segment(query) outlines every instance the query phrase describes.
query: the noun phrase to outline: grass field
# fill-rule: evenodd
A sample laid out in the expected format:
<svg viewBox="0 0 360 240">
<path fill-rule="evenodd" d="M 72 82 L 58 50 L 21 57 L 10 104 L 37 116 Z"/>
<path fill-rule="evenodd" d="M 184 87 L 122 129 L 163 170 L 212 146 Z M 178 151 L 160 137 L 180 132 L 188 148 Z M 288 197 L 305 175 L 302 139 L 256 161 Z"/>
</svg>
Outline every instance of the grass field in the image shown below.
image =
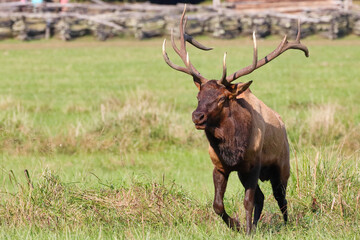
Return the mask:
<svg viewBox="0 0 360 240">
<path fill-rule="evenodd" d="M 207 153 L 207 141 L 202 132 L 195 129 L 191 120 L 191 113 L 196 107 L 196 89 L 190 77 L 171 69 L 164 63 L 161 53 L 162 39 L 146 41 L 118 40 L 97 43 L 91 39 L 83 39 L 66 43 L 55 40 L 23 43 L 16 41 L 2 41 L 0 45 L 0 238 L 37 239 L 197 239 L 244 238 L 245 234 L 229 230 L 212 209 L 213 192 L 212 165 Z M 284 227 L 269 182 L 259 183 L 265 195 L 264 211 L 254 239 L 359 239 L 360 200 L 360 79 L 359 72 L 360 38 L 348 37 L 341 40 L 331 41 L 315 38 L 304 39 L 303 43 L 309 47 L 311 57 L 306 59 L 300 51 L 290 51 L 242 80 L 254 80 L 251 89 L 255 95 L 281 115 L 287 127 L 291 151 L 291 174 L 288 187 L 290 223 Z M 228 52 L 228 71 L 232 72 L 250 64 L 252 60 L 252 44 L 250 39 L 222 40 L 199 38 L 207 45 L 215 47 L 212 52 L 204 53 L 189 47 L 190 58 L 199 71 L 209 78 L 220 78 L 222 54 Z M 226 209 L 244 225 L 243 188 L 234 173 L 230 178 L 225 198 Z M 260 57 L 274 49 L 281 39 L 275 37 L 258 42 Z M 168 54 L 174 62 L 180 63 L 168 43 Z"/>
</svg>

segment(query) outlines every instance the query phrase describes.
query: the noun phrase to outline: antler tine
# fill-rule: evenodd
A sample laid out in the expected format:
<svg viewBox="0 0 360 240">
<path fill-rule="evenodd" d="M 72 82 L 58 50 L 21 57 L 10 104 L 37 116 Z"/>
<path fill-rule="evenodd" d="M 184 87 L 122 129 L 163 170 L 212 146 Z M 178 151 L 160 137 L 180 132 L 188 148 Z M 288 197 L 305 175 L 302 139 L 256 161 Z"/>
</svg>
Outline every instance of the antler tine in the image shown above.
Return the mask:
<svg viewBox="0 0 360 240">
<path fill-rule="evenodd" d="M 229 85 L 228 81 L 226 79 L 227 71 L 226 62 L 226 58 L 227 54 L 225 51 L 223 59 L 223 73 L 221 79 L 218 81 L 219 83 L 224 85 L 227 86 Z"/>
<path fill-rule="evenodd" d="M 176 70 L 181 71 L 185 73 L 190 74 L 189 70 L 188 69 L 177 65 L 171 62 L 167 54 L 166 49 L 166 40 L 165 38 L 163 44 L 162 49 L 163 57 L 166 63 L 172 68 Z"/>
<path fill-rule="evenodd" d="M 172 27 L 171 32 L 171 43 L 174 50 L 180 57 L 181 55 L 181 53 L 176 44 L 175 41 L 173 31 L 174 33 L 174 29 Z"/>
<path fill-rule="evenodd" d="M 186 51 L 186 42 L 184 32 L 185 34 L 185 29 L 187 21 L 187 18 L 185 17 L 186 9 L 187 5 L 185 4 L 183 12 L 181 16 L 179 29 L 180 31 L 180 40 L 181 48 L 185 53 Z M 185 22 L 184 20 L 185 18 Z"/>
<path fill-rule="evenodd" d="M 253 32 L 253 63 L 247 67 L 244 68 L 227 77 L 226 80 L 230 83 L 240 77 L 251 73 L 252 72 L 257 68 L 259 67 L 257 66 L 258 60 L 258 56 L 257 47 L 256 34 L 254 30 Z"/>
<path fill-rule="evenodd" d="M 188 53 L 186 53 L 186 59 L 187 60 L 183 61 L 187 67 L 187 68 L 182 67 L 175 64 L 171 62 L 167 54 L 166 49 L 166 40 L 165 38 L 163 44 L 162 49 L 163 57 L 165 61 L 170 67 L 174 69 L 188 74 L 193 76 L 195 81 L 202 83 L 208 80 L 206 79 L 200 75 L 200 73 L 194 71 L 194 69 L 191 63 L 190 64 Z M 178 50 L 176 46 L 175 44 L 172 46 L 175 46 L 174 48 L 177 53 Z"/>
<path fill-rule="evenodd" d="M 186 45 L 185 30 L 187 22 L 187 17 L 185 16 L 186 10 L 186 3 L 181 17 L 180 24 L 180 34 L 181 50 L 184 53 L 179 57 L 183 58 L 184 56 L 184 54 L 186 54 L 186 58 L 185 62 L 183 59 L 183 61 L 187 67 L 190 71 L 190 74 L 194 77 L 199 79 L 201 83 L 207 81 L 205 78 L 200 75 L 200 74 L 191 63 L 189 59 L 189 55 L 187 51 L 186 50 Z"/>
<path fill-rule="evenodd" d="M 173 32 L 174 32 L 174 30 L 172 27 L 171 32 L 171 40 L 172 46 L 174 50 L 179 56 L 181 55 L 180 51 L 176 45 Z"/>
<path fill-rule="evenodd" d="M 308 48 L 304 45 L 301 44 L 300 40 L 301 34 L 300 19 L 298 19 L 298 31 L 296 39 L 294 42 L 290 42 L 286 41 L 285 44 L 285 45 L 281 50 L 280 54 L 279 55 L 289 49 L 295 49 L 302 50 L 307 58 L 308 56 L 309 58 L 309 53 Z"/>
<path fill-rule="evenodd" d="M 170 61 L 166 52 L 165 47 L 166 41 L 164 41 L 163 46 L 163 56 L 166 63 L 171 67 L 176 70 L 181 71 L 193 76 L 194 80 L 199 83 L 203 83 L 209 81 L 200 74 L 190 62 L 188 54 L 186 50 L 186 42 L 188 42 L 194 46 L 202 50 L 209 50 L 213 49 L 205 46 L 196 41 L 193 37 L 185 33 L 185 30 L 187 21 L 187 17 L 185 16 L 186 12 L 186 3 L 180 19 L 179 31 L 180 29 L 180 48 L 177 47 L 174 36 L 173 29 L 171 31 L 171 40 L 172 46 L 174 50 L 179 56 L 182 60 L 186 67 L 182 67 L 175 64 Z"/>
<path fill-rule="evenodd" d="M 253 63 L 252 67 L 253 69 L 252 71 L 256 69 L 258 58 L 257 46 L 256 35 L 255 31 L 253 31 L 253 47 L 254 45 L 253 54 Z"/>
<path fill-rule="evenodd" d="M 192 36 L 185 33 L 184 34 L 185 40 L 191 44 L 192 45 L 198 48 L 199 49 L 207 51 L 211 50 L 214 48 L 204 46 L 204 45 L 195 40 Z"/>
<path fill-rule="evenodd" d="M 189 42 L 189 43 L 198 48 L 202 50 L 208 51 L 214 49 L 210 47 L 207 47 L 197 41 L 190 35 L 186 34 L 185 29 L 187 22 L 188 18 L 185 16 L 186 10 L 187 5 L 185 4 L 184 8 L 180 21 L 180 36 L 184 43 L 184 47 L 186 47 L 185 45 L 185 41 Z M 182 25 L 182 29 L 181 27 Z"/>
<path fill-rule="evenodd" d="M 288 42 L 286 34 L 283 39 L 276 49 L 262 59 L 258 61 L 255 68 L 253 68 L 254 64 L 253 62 L 253 64 L 242 69 L 227 77 L 227 80 L 229 83 L 233 81 L 242 76 L 246 75 L 250 73 L 256 69 L 261 67 L 277 57 L 287 50 L 290 49 L 295 49 L 303 51 L 306 57 L 308 57 L 309 53 L 308 49 L 305 45 L 301 44 L 300 39 L 301 35 L 300 20 L 298 22 L 298 31 L 296 39 L 294 42 Z M 255 39 L 254 41 L 254 57 L 255 55 L 255 50 L 256 46 Z"/>
</svg>

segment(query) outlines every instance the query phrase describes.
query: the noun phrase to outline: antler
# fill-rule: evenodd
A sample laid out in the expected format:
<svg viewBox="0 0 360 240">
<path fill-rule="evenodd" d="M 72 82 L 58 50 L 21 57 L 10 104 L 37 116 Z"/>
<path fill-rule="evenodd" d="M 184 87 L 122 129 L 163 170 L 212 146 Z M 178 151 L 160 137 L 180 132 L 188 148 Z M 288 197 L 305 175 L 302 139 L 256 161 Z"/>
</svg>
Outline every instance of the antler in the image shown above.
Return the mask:
<svg viewBox="0 0 360 240">
<path fill-rule="evenodd" d="M 231 75 L 226 77 L 226 82 L 228 83 L 225 83 L 225 79 L 221 81 L 224 83 L 222 84 L 228 84 L 240 77 L 249 74 L 255 70 L 256 69 L 261 67 L 277 57 L 287 50 L 290 49 L 296 49 L 300 50 L 304 52 L 306 57 L 310 56 L 309 55 L 309 52 L 307 47 L 306 46 L 301 44 L 300 39 L 301 34 L 300 27 L 300 19 L 298 22 L 298 31 L 296 39 L 294 42 L 289 42 L 287 41 L 287 37 L 285 34 L 284 38 L 277 48 L 272 52 L 259 61 L 257 61 L 257 57 L 256 40 L 255 33 L 253 33 L 254 47 L 254 57 L 253 64 L 246 67 L 236 72 Z"/>
<path fill-rule="evenodd" d="M 245 75 L 250 73 L 255 70 L 257 66 L 258 56 L 257 51 L 257 47 L 255 31 L 253 33 L 253 42 L 254 46 L 253 57 L 253 64 L 241 70 L 239 72 L 244 70 L 245 69 L 249 72 L 243 75 Z M 219 81 L 219 83 L 224 85 L 227 86 L 232 82 L 227 80 L 226 71 L 226 53 L 224 54 L 223 65 L 223 73 L 222 77 Z M 241 74 L 239 77 L 242 76 Z"/>
<path fill-rule="evenodd" d="M 176 70 L 181 71 L 190 75 L 195 79 L 193 80 L 201 84 L 206 82 L 208 80 L 200 74 L 190 62 L 188 53 L 186 50 L 186 41 L 199 49 L 207 51 L 212 49 L 205 46 L 196 41 L 193 37 L 185 33 L 185 29 L 187 21 L 187 18 L 185 17 L 186 9 L 186 3 L 180 20 L 180 49 L 176 46 L 173 33 L 173 28 L 171 34 L 171 38 L 172 46 L 174 50 L 180 57 L 184 63 L 186 67 L 179 66 L 171 62 L 166 52 L 165 45 L 166 47 L 166 39 L 164 39 L 162 50 L 164 59 L 167 64 L 172 68 Z"/>
</svg>

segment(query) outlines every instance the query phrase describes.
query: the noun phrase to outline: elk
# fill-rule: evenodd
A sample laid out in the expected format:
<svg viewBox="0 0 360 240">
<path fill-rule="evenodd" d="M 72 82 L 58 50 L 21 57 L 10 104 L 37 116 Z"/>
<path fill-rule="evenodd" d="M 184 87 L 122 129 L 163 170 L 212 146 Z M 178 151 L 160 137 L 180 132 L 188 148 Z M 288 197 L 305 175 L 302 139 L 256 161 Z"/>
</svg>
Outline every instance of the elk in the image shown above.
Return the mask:
<svg viewBox="0 0 360 240">
<path fill-rule="evenodd" d="M 300 22 L 298 22 L 298 32 L 295 42 L 288 42 L 286 35 L 275 50 L 262 59 L 258 61 L 255 31 L 253 35 L 253 60 L 252 64 L 230 75 L 227 75 L 226 58 L 226 52 L 224 55 L 222 76 L 220 80 L 208 80 L 197 71 L 190 61 L 186 48 L 186 41 L 200 49 L 208 51 L 212 49 L 201 44 L 185 32 L 187 18 L 185 17 L 186 9 L 186 4 L 180 20 L 180 50 L 176 45 L 172 30 L 171 37 L 172 46 L 185 65 L 185 68 L 171 62 L 166 52 L 166 38 L 163 43 L 163 57 L 165 61 L 171 68 L 191 75 L 199 91 L 197 96 L 198 106 L 192 114 L 192 120 L 197 130 L 204 130 L 209 143 L 209 154 L 214 166 L 213 179 L 215 190 L 213 205 L 214 210 L 230 228 L 240 231 L 240 224 L 238 219 L 230 217 L 225 210 L 223 200 L 230 172 L 236 171 L 241 182 L 245 189 L 244 206 L 246 214 L 246 233 L 250 234 L 253 227 L 257 225 L 263 208 L 264 196 L 258 184 L 258 180 L 264 181 L 270 180 L 274 196 L 282 213 L 285 225 L 288 219 L 286 192 L 287 182 L 290 174 L 289 147 L 285 126 L 279 114 L 267 106 L 252 93 L 249 88 L 252 82 L 231 84 L 233 81 L 254 71 L 277 57 L 288 49 L 297 49 L 303 51 L 306 57 L 310 56 L 306 46 L 300 43 Z M 254 218 L 252 223 L 253 211 Z"/>
</svg>

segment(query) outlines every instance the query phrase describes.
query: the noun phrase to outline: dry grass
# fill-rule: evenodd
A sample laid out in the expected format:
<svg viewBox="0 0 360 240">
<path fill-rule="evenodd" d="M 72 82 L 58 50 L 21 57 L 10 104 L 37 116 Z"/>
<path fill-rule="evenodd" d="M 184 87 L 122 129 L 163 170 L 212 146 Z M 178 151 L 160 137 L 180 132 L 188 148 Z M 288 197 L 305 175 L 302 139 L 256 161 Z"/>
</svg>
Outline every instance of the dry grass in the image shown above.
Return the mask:
<svg viewBox="0 0 360 240">
<path fill-rule="evenodd" d="M 123 234 L 135 234 L 128 229 L 169 229 L 185 228 L 197 235 L 200 229 L 208 238 L 218 231 L 213 228 L 219 225 L 222 230 L 218 234 L 235 234 L 235 232 L 227 231 L 221 220 L 213 211 L 210 203 L 200 203 L 180 187 L 173 182 L 165 183 L 131 181 L 130 185 L 115 186 L 111 183 L 103 183 L 99 178 L 100 188 L 81 188 L 74 184 L 64 182 L 53 172 L 47 170 L 36 180 L 32 181 L 30 177 L 26 177 L 27 181 L 19 180 L 24 178 L 17 176 L 11 171 L 9 177 L 16 191 L 1 192 L 0 209 L 0 226 L 12 229 L 29 227 L 43 231 L 48 230 L 56 232 L 61 232 L 66 230 L 77 231 L 93 226 L 97 229 L 102 228 L 105 232 L 119 231 Z M 322 226 L 321 232 L 332 238 L 345 231 L 356 232 L 357 224 L 359 220 L 360 172 L 358 165 L 354 166 L 350 159 L 343 156 L 338 150 L 334 149 L 330 154 L 323 154 L 319 151 L 315 151 L 313 155 L 297 154 L 299 163 L 298 170 L 299 187 L 295 186 L 297 182 L 293 173 L 289 183 L 288 199 L 289 203 L 290 221 L 287 229 L 288 233 L 303 235 L 312 228 L 312 223 L 317 222 L 315 228 Z M 265 207 L 258 231 L 259 236 L 266 237 L 269 231 L 279 237 L 285 234 L 282 225 L 281 215 L 272 196 L 266 196 Z M 235 210 L 240 215 L 234 214 L 244 227 L 244 213 L 241 202 L 237 198 L 225 200 L 227 205 L 231 201 L 232 207 L 226 206 L 232 216 Z"/>
<path fill-rule="evenodd" d="M 0 149 L 5 152 L 12 154 L 29 154 L 33 153 L 48 154 L 60 153 L 65 154 L 72 154 L 82 152 L 100 152 L 107 151 L 123 154 L 141 151 L 150 151 L 153 149 L 161 149 L 163 145 L 181 144 L 190 146 L 197 145 L 201 145 L 201 138 L 193 134 L 191 128 L 183 124 L 182 116 L 177 113 L 172 107 L 164 103 L 158 104 L 156 99 L 150 92 L 142 91 L 138 91 L 130 94 L 126 101 L 123 102 L 116 98 L 111 98 L 107 99 L 100 105 L 96 115 L 95 114 L 91 121 L 80 121 L 69 126 L 63 131 L 53 135 L 45 129 L 34 125 L 27 112 L 20 104 L 14 105 L 12 99 L 7 98 L 0 102 L 0 106 L 11 108 L 9 115 L 6 115 L 0 126 L 2 135 L 2 140 L 0 144 Z M 89 109 L 82 106 L 71 106 L 66 108 L 66 112 L 87 112 Z"/>
<path fill-rule="evenodd" d="M 10 98 L 5 98 L 0 101 L 0 107 L 8 109 L 0 124 L 1 135 L 0 150 L 12 154 L 29 154 L 33 153 L 48 154 L 60 153 L 69 154 L 84 152 L 94 153 L 107 151 L 123 154 L 141 151 L 150 151 L 154 149 L 162 149 L 163 145 L 204 146 L 204 142 L 201 134 L 195 134 L 191 126 L 184 123 L 184 116 L 175 111 L 171 105 L 163 103 L 159 104 L 156 98 L 150 92 L 142 91 L 137 91 L 130 94 L 124 102 L 116 98 L 110 98 L 103 101 L 100 105 L 90 121 L 78 121 L 68 126 L 64 130 L 53 135 L 47 129 L 40 126 L 35 126 L 29 114 L 29 110 L 18 102 Z M 359 125 L 348 122 L 344 123 L 342 114 L 346 114 L 342 108 L 336 104 L 327 103 L 319 105 L 309 105 L 306 110 L 306 118 L 296 117 L 287 121 L 288 131 L 294 132 L 297 139 L 293 139 L 299 146 L 304 144 L 318 147 L 336 143 L 340 145 L 343 151 L 350 154 L 357 152 L 360 148 Z M 68 106 L 66 111 L 85 113 L 90 111 L 89 107 L 79 106 Z"/>
<path fill-rule="evenodd" d="M 332 104 L 328 103 L 328 104 L 317 106 L 310 108 L 309 112 L 309 116 L 307 120 L 307 123 L 309 126 L 310 133 L 319 132 L 322 134 L 328 134 L 331 129 L 334 128 L 335 118 L 335 114 L 338 107 L 334 104 Z"/>
<path fill-rule="evenodd" d="M 359 153 L 360 145 L 359 129 L 360 125 L 351 121 L 351 113 L 337 104 L 328 103 L 324 104 L 320 104 L 290 105 L 290 108 L 294 108 L 299 109 L 296 116 L 287 120 L 287 127 L 291 140 L 295 146 L 295 148 L 306 146 L 321 148 L 321 147 L 337 145 L 341 152 L 350 155 L 357 154 Z M 305 114 L 304 118 L 301 114 Z"/>
<path fill-rule="evenodd" d="M 191 225 L 192 222 L 207 223 L 214 221 L 216 217 L 208 207 L 190 199 L 182 189 L 174 183 L 166 185 L 152 182 L 146 183 L 135 183 L 128 187 L 115 188 L 111 186 L 96 190 L 87 189 L 83 190 L 74 185 L 65 183 L 47 169 L 42 175 L 37 183 L 32 183 L 29 177 L 28 184 L 20 183 L 12 172 L 8 175 L 17 189 L 16 193 L 1 193 L 0 226 L 17 227 L 31 226 L 35 228 L 56 230 L 60 231 L 70 226 L 74 229 L 85 227 L 90 224 L 107 228 L 119 227 L 125 229 L 134 226 L 143 225 L 156 227 L 183 224 Z"/>
<path fill-rule="evenodd" d="M 298 160 L 300 162 L 299 167 L 298 182 L 300 183 L 298 187 L 291 189 L 296 189 L 295 200 L 298 201 L 305 201 L 306 197 L 312 197 L 312 202 L 308 206 L 310 210 L 328 214 L 332 217 L 340 216 L 345 217 L 345 212 L 347 216 L 356 216 L 357 212 L 356 205 L 356 200 L 358 192 L 360 188 L 360 180 L 358 176 L 360 175 L 360 169 L 358 165 L 353 163 L 359 162 L 359 156 L 346 156 L 340 150 L 335 147 L 333 147 L 332 151 L 327 151 L 325 152 L 315 148 L 315 152 L 310 155 L 301 154 Z"/>
</svg>

